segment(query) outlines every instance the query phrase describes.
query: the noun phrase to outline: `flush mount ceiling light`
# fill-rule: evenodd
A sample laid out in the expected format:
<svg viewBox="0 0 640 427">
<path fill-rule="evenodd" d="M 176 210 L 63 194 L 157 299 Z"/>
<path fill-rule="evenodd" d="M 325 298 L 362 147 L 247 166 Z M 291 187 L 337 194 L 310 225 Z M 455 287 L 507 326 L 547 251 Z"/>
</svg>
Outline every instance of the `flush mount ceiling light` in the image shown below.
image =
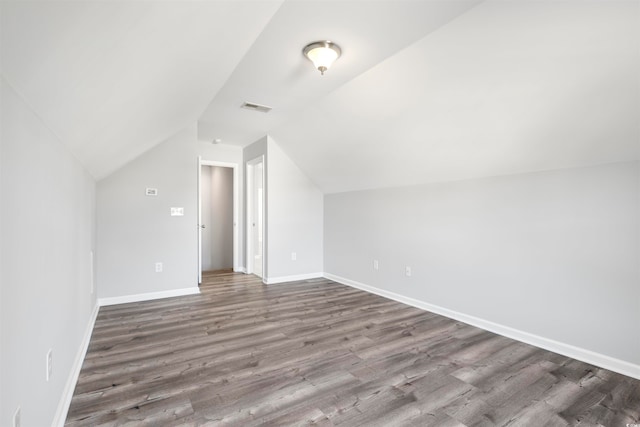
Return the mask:
<svg viewBox="0 0 640 427">
<path fill-rule="evenodd" d="M 303 50 L 303 53 L 308 59 L 312 61 L 315 67 L 320 71 L 323 76 L 325 71 L 327 71 L 335 60 L 340 57 L 341 53 L 340 47 L 331 41 L 319 41 L 308 44 Z"/>
</svg>

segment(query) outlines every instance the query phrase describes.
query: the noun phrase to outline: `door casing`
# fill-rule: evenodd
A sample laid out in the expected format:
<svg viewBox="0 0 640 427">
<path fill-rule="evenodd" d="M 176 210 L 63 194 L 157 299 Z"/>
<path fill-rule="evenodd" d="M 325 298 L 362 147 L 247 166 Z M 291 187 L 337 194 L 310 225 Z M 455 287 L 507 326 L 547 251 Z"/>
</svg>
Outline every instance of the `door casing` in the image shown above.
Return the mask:
<svg viewBox="0 0 640 427">
<path fill-rule="evenodd" d="M 267 272 L 266 268 L 267 264 L 266 241 L 266 226 L 267 222 L 266 213 L 266 191 L 264 154 L 246 162 L 247 180 L 247 201 L 246 216 L 247 220 L 246 229 L 246 246 L 247 250 L 246 263 L 247 274 L 255 274 L 254 265 L 255 242 L 256 238 L 255 233 L 261 230 L 262 234 L 261 238 L 262 244 L 261 250 L 262 260 L 262 276 L 263 282 L 265 282 L 267 276 Z M 262 212 L 261 218 L 262 222 L 261 226 L 253 226 L 257 219 L 255 214 L 256 208 L 255 204 L 257 198 L 255 184 L 255 176 L 256 170 L 260 170 L 262 186 L 262 202 L 260 208 Z M 255 167 L 262 164 L 260 169 Z"/>
<path fill-rule="evenodd" d="M 215 166 L 233 168 L 233 270 L 237 272 L 242 270 L 239 264 L 239 219 L 239 187 L 238 183 L 239 167 L 237 163 L 222 162 L 218 161 L 204 160 L 199 155 L 198 160 L 197 183 L 198 200 L 197 201 L 197 217 L 198 263 L 198 283 L 202 283 L 202 217 L 201 213 L 202 209 L 201 182 L 201 171 L 203 166 Z"/>
</svg>

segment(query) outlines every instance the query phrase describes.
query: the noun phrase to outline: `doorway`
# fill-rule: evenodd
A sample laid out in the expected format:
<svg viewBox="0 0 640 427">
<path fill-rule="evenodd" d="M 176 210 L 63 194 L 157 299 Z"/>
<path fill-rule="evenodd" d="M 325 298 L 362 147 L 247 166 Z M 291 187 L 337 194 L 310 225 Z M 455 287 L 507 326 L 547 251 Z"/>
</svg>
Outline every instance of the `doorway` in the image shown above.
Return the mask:
<svg viewBox="0 0 640 427">
<path fill-rule="evenodd" d="M 265 211 L 264 206 L 265 202 L 264 191 L 264 162 L 263 155 L 257 158 L 247 162 L 247 267 L 247 273 L 256 275 L 261 278 L 265 278 L 265 256 L 264 252 L 265 240 Z"/>
<path fill-rule="evenodd" d="M 231 269 L 238 272 L 238 223 L 237 219 L 238 211 L 238 193 L 237 164 L 211 161 L 204 161 L 199 158 L 198 177 L 198 283 L 202 283 L 202 271 Z"/>
</svg>

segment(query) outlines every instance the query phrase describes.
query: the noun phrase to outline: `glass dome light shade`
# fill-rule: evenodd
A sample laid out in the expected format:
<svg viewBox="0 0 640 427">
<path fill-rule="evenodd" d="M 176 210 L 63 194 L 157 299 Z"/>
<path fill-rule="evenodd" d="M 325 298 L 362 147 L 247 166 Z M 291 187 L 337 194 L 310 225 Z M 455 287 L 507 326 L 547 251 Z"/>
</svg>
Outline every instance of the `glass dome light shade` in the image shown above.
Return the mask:
<svg viewBox="0 0 640 427">
<path fill-rule="evenodd" d="M 322 41 L 320 42 L 315 42 L 308 45 L 304 48 L 303 52 L 306 57 L 313 62 L 314 66 L 321 72 L 322 76 L 326 70 L 328 70 L 333 63 L 341 54 L 340 48 L 335 44 L 329 41 Z"/>
</svg>

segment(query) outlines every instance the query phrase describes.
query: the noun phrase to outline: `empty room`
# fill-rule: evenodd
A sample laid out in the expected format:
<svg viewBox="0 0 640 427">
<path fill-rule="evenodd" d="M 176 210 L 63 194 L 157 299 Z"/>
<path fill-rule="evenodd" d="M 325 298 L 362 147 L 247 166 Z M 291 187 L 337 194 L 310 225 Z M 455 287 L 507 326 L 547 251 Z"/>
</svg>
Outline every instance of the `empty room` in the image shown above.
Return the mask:
<svg viewBox="0 0 640 427">
<path fill-rule="evenodd" d="M 640 426 L 640 0 L 386 0 L 0 1 L 0 427 L 92 426 Z"/>
</svg>

